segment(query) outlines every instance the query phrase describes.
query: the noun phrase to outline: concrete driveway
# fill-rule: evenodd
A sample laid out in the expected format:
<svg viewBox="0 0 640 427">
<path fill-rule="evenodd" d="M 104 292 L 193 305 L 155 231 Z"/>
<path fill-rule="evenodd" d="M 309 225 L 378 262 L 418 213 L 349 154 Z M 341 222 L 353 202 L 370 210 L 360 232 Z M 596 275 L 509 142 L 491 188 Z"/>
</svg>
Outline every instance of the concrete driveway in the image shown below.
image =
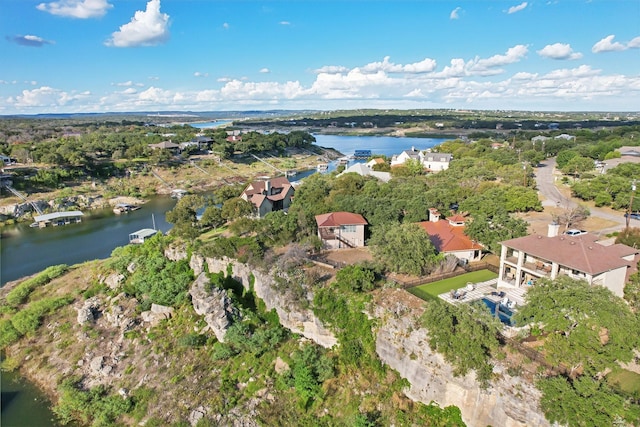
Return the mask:
<svg viewBox="0 0 640 427">
<path fill-rule="evenodd" d="M 567 209 L 576 207 L 578 203 L 577 199 L 571 199 L 562 195 L 555 184 L 560 175 L 555 174 L 556 166 L 556 158 L 550 158 L 543 161 L 535 170 L 535 176 L 537 188 L 540 194 L 544 197 L 543 206 L 552 206 Z M 626 220 L 623 213 L 594 207 L 589 207 L 592 216 L 615 222 L 615 226 L 609 227 L 599 231 L 603 234 L 621 230 L 626 226 Z M 640 221 L 632 219 L 630 223 L 631 227 L 640 227 Z"/>
</svg>

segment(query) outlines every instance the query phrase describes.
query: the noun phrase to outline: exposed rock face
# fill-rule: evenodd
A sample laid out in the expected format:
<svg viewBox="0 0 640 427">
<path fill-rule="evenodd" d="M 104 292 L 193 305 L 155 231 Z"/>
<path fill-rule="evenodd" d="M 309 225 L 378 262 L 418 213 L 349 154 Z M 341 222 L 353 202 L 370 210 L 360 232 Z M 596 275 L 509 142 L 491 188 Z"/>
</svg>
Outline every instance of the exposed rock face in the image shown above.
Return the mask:
<svg viewBox="0 0 640 427">
<path fill-rule="evenodd" d="M 142 312 L 141 315 L 142 320 L 151 324 L 151 326 L 155 326 L 162 320 L 169 319 L 173 316 L 174 310 L 172 307 L 163 306 L 154 303 L 151 307 L 151 310 Z"/>
<path fill-rule="evenodd" d="M 77 308 L 77 322 L 82 325 L 88 322 L 93 322 L 100 313 L 100 309 L 101 303 L 98 297 L 93 297 L 86 300 L 81 306 Z"/>
<path fill-rule="evenodd" d="M 204 272 L 201 272 L 192 285 L 189 292 L 192 298 L 192 303 L 196 313 L 203 316 L 208 326 L 214 333 L 220 342 L 224 342 L 224 337 L 228 328 L 236 321 L 240 319 L 239 311 L 232 304 L 231 300 L 222 289 L 214 288 L 208 291 L 207 286 L 210 280 Z"/>
<path fill-rule="evenodd" d="M 116 289 L 121 285 L 125 278 L 124 274 L 123 274 L 115 272 L 106 277 L 102 280 L 101 281 L 108 286 L 111 290 L 115 290 Z"/>
<path fill-rule="evenodd" d="M 182 245 L 178 246 L 171 246 L 165 249 L 164 254 L 166 258 L 172 261 L 177 261 L 186 259 L 187 257 L 186 245 Z"/>
<path fill-rule="evenodd" d="M 265 304 L 267 310 L 275 309 L 280 319 L 280 324 L 293 332 L 298 333 L 326 348 L 333 347 L 337 342 L 336 338 L 315 316 L 310 309 L 301 309 L 294 304 L 284 301 L 282 293 L 276 289 L 275 281 L 271 273 L 266 273 L 255 270 L 248 266 L 235 260 L 206 258 L 209 272 L 227 272 L 227 266 L 231 265 L 233 278 L 242 284 L 246 289 L 250 289 L 253 275 L 253 291 Z"/>
<path fill-rule="evenodd" d="M 193 254 L 190 259 L 189 265 L 192 270 L 195 277 L 199 276 L 204 270 L 204 264 L 205 260 L 202 256 L 197 254 Z"/>
<path fill-rule="evenodd" d="M 421 301 L 409 306 L 399 307 L 398 298 L 394 298 L 392 293 L 406 291 L 398 290 L 385 290 L 376 305 L 374 315 L 378 320 L 379 327 L 376 338 L 376 350 L 381 360 L 397 371 L 410 382 L 411 386 L 406 393 L 411 399 L 425 403 L 436 402 L 442 407 L 454 405 L 460 408 L 463 419 L 468 426 L 485 426 L 489 425 L 509 427 L 542 426 L 550 426 L 539 407 L 541 393 L 532 384 L 521 378 L 508 375 L 505 368 L 499 365 L 494 366 L 495 379 L 487 390 L 482 390 L 473 372 L 462 377 L 453 376 L 453 367 L 446 362 L 440 354 L 431 351 L 428 342 L 428 331 L 419 325 L 418 320 L 423 311 Z"/>
</svg>

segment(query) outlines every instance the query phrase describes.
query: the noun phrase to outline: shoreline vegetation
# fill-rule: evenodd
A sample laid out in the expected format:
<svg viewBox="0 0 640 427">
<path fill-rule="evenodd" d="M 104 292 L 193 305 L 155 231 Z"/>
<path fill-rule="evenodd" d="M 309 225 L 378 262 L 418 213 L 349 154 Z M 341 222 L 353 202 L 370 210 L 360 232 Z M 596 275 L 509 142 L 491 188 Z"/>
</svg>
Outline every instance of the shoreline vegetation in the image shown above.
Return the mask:
<svg viewBox="0 0 640 427">
<path fill-rule="evenodd" d="M 19 190 L 62 207 L 79 198 L 122 196 L 140 199 L 179 187 L 193 193 L 180 200 L 170 215 L 175 228 L 168 236 L 158 235 L 143 244 L 116 248 L 109 258 L 70 266 L 59 265 L 8 284 L 0 292 L 0 345 L 7 353 L 2 369 L 18 369 L 50 396 L 59 421 L 86 425 L 209 426 L 245 422 L 249 425 L 411 425 L 464 426 L 463 417 L 474 408 L 422 403 L 407 396 L 412 383 L 382 361 L 376 335 L 380 323 L 395 321 L 396 336 L 389 336 L 398 364 L 420 362 L 427 353 L 436 355 L 451 377 L 434 380 L 445 385 L 454 380 L 485 397 L 506 381 L 508 387 L 497 392 L 517 410 L 483 424 L 527 423 L 522 414 L 568 425 L 602 425 L 639 419 L 638 390 L 627 385 L 632 371 L 622 370 L 625 385 L 610 383 L 605 373 L 622 361 L 629 362 L 638 346 L 640 274 L 631 279 L 636 293 L 624 301 L 603 288 L 563 279 L 544 282 L 532 296 L 539 299 L 521 320 L 542 319 L 517 337 L 515 346 L 499 341 L 500 324 L 477 306 L 453 307 L 436 300 L 421 302 L 386 280 L 386 273 L 425 276 L 446 269 L 449 263 L 414 222 L 425 221 L 425 203 L 446 212 L 452 204 L 479 220 L 468 231 L 482 236 L 488 252 L 496 252 L 500 241 L 526 234 L 528 224 L 516 215 L 542 210 L 530 169 L 541 159 L 568 151 L 603 157 L 638 136 L 638 123 L 604 130 L 576 129 L 575 114 L 565 121 L 583 140 L 579 152 L 576 141 L 552 140 L 541 147 L 531 142 L 537 118 L 503 118 L 501 130 L 489 119 L 482 129 L 454 128 L 440 116 L 421 128 L 393 119 L 395 136 L 421 135 L 422 128 L 457 134 L 441 146 L 459 162 L 437 174 L 425 175 L 424 170 L 405 167 L 388 184 L 358 176 L 315 175 L 297 191 L 288 213 L 276 212 L 263 219 L 249 219 L 240 203 L 209 215 L 206 226 L 194 225 L 201 192 L 214 188 L 225 201 L 235 198 L 241 185 L 275 170 L 249 154 L 266 155 L 281 170 L 315 167 L 320 159 L 339 158 L 341 153 L 315 150 L 306 132 L 321 123 L 307 123 L 288 133 L 244 132 L 243 145 L 228 145 L 226 130 L 275 128 L 275 123 L 242 123 L 203 132 L 212 139 L 211 154 L 170 155 L 146 149 L 148 141 L 193 138 L 190 126 L 145 126 L 139 123 L 89 124 L 91 132 L 71 136 L 74 127 L 49 129 L 39 121 L 28 130 L 33 140 L 24 153 L 1 119 L 5 149 L 42 167 L 17 178 Z M 356 260 L 336 270 L 309 261 L 309 256 L 322 253 L 312 218 L 325 210 L 366 212 L 371 232 L 366 260 Z M 326 348 L 283 326 L 287 313 L 306 313 L 306 322 L 329 332 L 341 345 Z M 562 295 L 578 295 L 566 303 L 590 310 L 589 321 L 568 325 L 552 316 L 566 311 Z M 213 327 L 196 302 L 195 288 L 222 306 L 211 318 L 220 320 Z M 358 118 L 364 134 L 381 133 L 382 124 Z M 590 395 L 583 390 L 596 390 L 599 400 L 612 403 L 606 408 L 589 409 Z M 419 303 L 425 314 L 418 319 L 404 318 Z M 567 375 L 548 366 L 578 366 Z M 563 132 L 560 126 L 543 130 L 550 138 Z M 405 356 L 401 342 L 421 349 Z M 290 117 L 276 127 L 292 130 Z M 519 353 L 526 342 L 536 342 L 527 352 Z M 238 265 L 246 266 L 250 273 L 239 274 Z M 273 283 L 265 291 L 266 271 Z M 282 305 L 268 310 L 271 299 Z M 568 170 L 577 181 L 578 170 Z M 27 128 L 29 119 L 18 119 Z"/>
</svg>

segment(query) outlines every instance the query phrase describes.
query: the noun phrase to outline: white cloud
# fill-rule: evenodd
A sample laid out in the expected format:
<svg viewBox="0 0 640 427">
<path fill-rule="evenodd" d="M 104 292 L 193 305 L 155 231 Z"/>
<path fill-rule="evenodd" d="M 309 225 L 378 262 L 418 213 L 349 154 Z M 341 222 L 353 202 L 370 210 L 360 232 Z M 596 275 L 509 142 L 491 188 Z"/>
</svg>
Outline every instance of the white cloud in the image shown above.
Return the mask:
<svg viewBox="0 0 640 427">
<path fill-rule="evenodd" d="M 382 62 L 375 62 L 367 64 L 360 69 L 366 73 L 376 73 L 380 71 L 391 73 L 425 73 L 433 71 L 436 66 L 436 61 L 430 58 L 426 58 L 419 62 L 403 65 L 399 64 L 395 64 L 389 61 L 390 56 L 384 57 Z"/>
<path fill-rule="evenodd" d="M 202 77 L 204 78 L 209 77 L 209 73 L 204 73 L 197 71 L 195 72 L 194 73 L 194 77 Z"/>
<path fill-rule="evenodd" d="M 288 21 L 280 21 L 279 24 L 284 26 L 288 26 L 292 24 Z"/>
<path fill-rule="evenodd" d="M 324 66 L 318 69 L 314 70 L 314 73 L 318 74 L 323 73 L 333 74 L 338 73 L 345 73 L 349 71 L 349 68 L 342 66 L 335 66 L 327 65 L 329 66 Z"/>
<path fill-rule="evenodd" d="M 51 108 L 67 105 L 77 100 L 85 98 L 91 94 L 89 92 L 75 93 L 70 93 L 43 85 L 42 87 L 31 90 L 23 90 L 20 95 L 16 96 L 14 102 L 17 107 L 28 108 L 36 107 Z"/>
<path fill-rule="evenodd" d="M 222 28 L 226 30 L 230 28 L 230 24 L 226 22 L 222 24 Z"/>
<path fill-rule="evenodd" d="M 270 69 L 265 67 L 265 68 L 260 69 L 259 72 L 262 73 L 266 74 L 270 73 Z"/>
<path fill-rule="evenodd" d="M 552 59 L 565 60 L 573 60 L 577 59 L 582 58 L 582 54 L 577 52 L 573 52 L 573 50 L 569 44 L 555 43 L 556 44 L 546 45 L 543 49 L 536 51 L 540 56 Z"/>
<path fill-rule="evenodd" d="M 145 11 L 136 11 L 134 16 L 129 23 L 120 26 L 119 30 L 113 33 L 110 39 L 105 43 L 107 46 L 122 47 L 151 46 L 163 43 L 167 41 L 169 37 L 169 15 L 160 12 L 160 0 L 151 0 L 147 3 Z"/>
<path fill-rule="evenodd" d="M 55 42 L 47 40 L 41 37 L 33 35 L 26 35 L 22 36 L 7 36 L 6 39 L 11 42 L 15 43 L 19 45 L 30 47 L 41 47 L 48 44 L 55 44 Z"/>
<path fill-rule="evenodd" d="M 627 43 L 627 47 L 630 48 L 640 48 L 640 36 L 638 37 L 636 37 Z"/>
<path fill-rule="evenodd" d="M 450 19 L 452 20 L 456 20 L 459 19 L 459 14 L 462 10 L 461 7 L 456 7 L 455 9 L 451 11 L 450 15 Z"/>
<path fill-rule="evenodd" d="M 526 1 L 518 5 L 510 7 L 507 12 L 508 14 L 512 14 L 523 10 L 528 6 L 528 3 Z"/>
<path fill-rule="evenodd" d="M 47 3 L 41 3 L 36 6 L 37 9 L 54 15 L 82 19 L 103 17 L 113 6 L 106 0 L 61 0 Z"/>
<path fill-rule="evenodd" d="M 593 53 L 597 53 L 615 51 L 621 51 L 627 49 L 622 43 L 616 42 L 612 42 L 616 35 L 609 35 L 599 41 L 593 45 L 592 50 Z"/>
</svg>

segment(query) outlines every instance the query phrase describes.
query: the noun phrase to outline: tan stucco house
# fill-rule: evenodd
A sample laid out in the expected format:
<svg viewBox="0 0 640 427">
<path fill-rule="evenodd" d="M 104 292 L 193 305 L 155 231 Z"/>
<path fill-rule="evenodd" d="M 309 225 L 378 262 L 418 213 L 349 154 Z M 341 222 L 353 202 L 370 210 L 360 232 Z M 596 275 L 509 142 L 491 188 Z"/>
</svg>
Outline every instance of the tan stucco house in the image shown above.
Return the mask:
<svg viewBox="0 0 640 427">
<path fill-rule="evenodd" d="M 318 229 L 318 237 L 323 241 L 323 246 L 327 249 L 347 248 L 348 247 L 352 248 L 365 246 L 365 226 L 369 224 L 361 215 L 348 212 L 332 212 L 319 215 L 315 217 Z"/>
</svg>

